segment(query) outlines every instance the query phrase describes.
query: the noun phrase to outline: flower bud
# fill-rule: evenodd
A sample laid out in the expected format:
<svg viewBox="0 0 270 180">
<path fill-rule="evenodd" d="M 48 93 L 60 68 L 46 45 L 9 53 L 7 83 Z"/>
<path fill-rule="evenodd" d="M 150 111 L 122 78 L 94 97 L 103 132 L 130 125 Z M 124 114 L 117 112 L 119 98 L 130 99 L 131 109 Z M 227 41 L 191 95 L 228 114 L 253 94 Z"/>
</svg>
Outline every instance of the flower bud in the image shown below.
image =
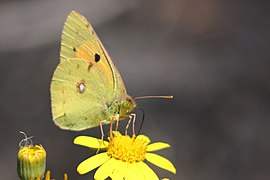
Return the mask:
<svg viewBox="0 0 270 180">
<path fill-rule="evenodd" d="M 37 178 L 37 177 L 41 177 L 41 179 L 44 175 L 46 167 L 46 153 L 45 149 L 40 145 L 36 145 L 34 146 L 32 145 L 28 145 L 30 146 L 25 146 L 20 149 L 18 153 L 17 160 L 17 172 L 19 177 L 23 180 L 33 180 Z"/>
</svg>

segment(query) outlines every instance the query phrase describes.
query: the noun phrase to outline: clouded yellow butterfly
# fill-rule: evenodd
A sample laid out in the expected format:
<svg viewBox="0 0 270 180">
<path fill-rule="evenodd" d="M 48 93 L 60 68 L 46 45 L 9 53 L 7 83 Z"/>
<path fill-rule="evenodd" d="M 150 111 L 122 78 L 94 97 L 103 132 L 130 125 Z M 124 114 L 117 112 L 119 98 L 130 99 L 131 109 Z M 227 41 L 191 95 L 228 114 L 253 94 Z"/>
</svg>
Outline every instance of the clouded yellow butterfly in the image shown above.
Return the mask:
<svg viewBox="0 0 270 180">
<path fill-rule="evenodd" d="M 120 119 L 126 118 L 131 111 L 135 108 L 136 104 L 133 98 L 128 95 L 118 70 L 91 26 L 83 16 L 73 10 L 68 16 L 64 25 L 62 36 L 60 58 L 60 63 L 54 72 L 50 87 L 51 93 L 51 99 L 53 120 L 57 126 L 63 129 L 73 130 L 77 131 L 82 130 L 100 125 L 100 121 L 104 121 L 106 123 L 110 123 L 116 120 L 116 117 L 120 117 Z"/>
</svg>

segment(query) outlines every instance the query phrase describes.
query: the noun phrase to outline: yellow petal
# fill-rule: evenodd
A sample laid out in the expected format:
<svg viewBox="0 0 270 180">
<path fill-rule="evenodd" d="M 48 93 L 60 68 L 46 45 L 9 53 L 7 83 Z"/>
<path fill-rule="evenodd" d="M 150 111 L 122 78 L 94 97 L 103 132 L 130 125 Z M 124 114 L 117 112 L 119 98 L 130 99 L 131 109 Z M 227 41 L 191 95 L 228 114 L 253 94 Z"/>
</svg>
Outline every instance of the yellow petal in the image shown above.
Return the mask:
<svg viewBox="0 0 270 180">
<path fill-rule="evenodd" d="M 162 180 L 170 180 L 167 178 L 162 178 Z"/>
<path fill-rule="evenodd" d="M 147 136 L 143 135 L 138 135 L 135 140 L 142 140 L 146 142 L 147 144 L 150 143 L 150 140 Z"/>
<path fill-rule="evenodd" d="M 136 163 L 140 169 L 140 170 L 143 174 L 145 179 L 158 180 L 158 176 L 156 174 L 148 165 L 141 161 L 141 162 Z"/>
<path fill-rule="evenodd" d="M 137 165 L 137 163 L 129 163 L 127 169 L 127 171 L 125 177 L 126 180 L 146 180 L 140 169 Z"/>
<path fill-rule="evenodd" d="M 122 136 L 122 134 L 118 131 L 112 131 L 114 137 L 115 136 Z"/>
<path fill-rule="evenodd" d="M 45 180 L 50 180 L 50 171 L 47 171 L 46 173 Z"/>
<path fill-rule="evenodd" d="M 147 150 L 148 152 L 155 151 L 166 148 L 170 147 L 170 145 L 166 143 L 161 142 L 157 142 L 152 144 L 151 144 L 147 146 Z"/>
<path fill-rule="evenodd" d="M 74 139 L 74 144 L 80 145 L 95 149 L 100 149 L 107 148 L 108 144 L 109 144 L 108 142 L 103 140 L 103 142 L 99 139 L 93 137 L 85 136 L 79 136 Z"/>
<path fill-rule="evenodd" d="M 175 174 L 176 174 L 176 170 L 173 164 L 167 159 L 159 155 L 151 153 L 146 153 L 145 157 L 146 159 L 147 160 L 157 166 L 164 169 L 169 171 Z"/>
<path fill-rule="evenodd" d="M 81 163 L 78 165 L 77 170 L 80 174 L 84 174 L 96 168 L 104 163 L 111 158 L 107 155 L 107 152 L 103 152 L 105 153 L 101 153 L 93 156 L 85 160 Z"/>
<path fill-rule="evenodd" d="M 115 161 L 114 160 L 116 159 L 112 158 L 110 159 L 102 165 L 101 166 L 96 172 L 94 176 L 94 179 L 99 180 L 99 179 L 101 180 L 102 179 L 103 180 L 110 176 L 111 176 L 111 175 L 114 170 L 114 163 Z"/>
<path fill-rule="evenodd" d="M 113 164 L 115 169 L 114 170 L 111 176 L 109 176 L 113 179 L 119 180 L 118 179 L 122 180 L 124 177 L 127 171 L 127 167 L 128 165 L 127 163 L 120 160 L 115 160 L 114 164 Z"/>
</svg>

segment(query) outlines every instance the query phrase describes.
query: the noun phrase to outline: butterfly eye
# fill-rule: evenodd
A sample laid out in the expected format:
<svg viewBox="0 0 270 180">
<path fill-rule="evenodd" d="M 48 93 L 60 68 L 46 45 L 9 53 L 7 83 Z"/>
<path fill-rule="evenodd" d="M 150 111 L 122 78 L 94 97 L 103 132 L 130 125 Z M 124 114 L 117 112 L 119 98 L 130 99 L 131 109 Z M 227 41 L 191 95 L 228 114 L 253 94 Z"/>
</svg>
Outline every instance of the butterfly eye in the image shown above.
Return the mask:
<svg viewBox="0 0 270 180">
<path fill-rule="evenodd" d="M 83 80 L 77 84 L 77 91 L 82 94 L 83 92 L 84 94 L 85 88 L 85 82 Z"/>
<path fill-rule="evenodd" d="M 95 56 L 95 62 L 98 62 L 100 59 L 100 55 L 96 53 Z"/>
</svg>

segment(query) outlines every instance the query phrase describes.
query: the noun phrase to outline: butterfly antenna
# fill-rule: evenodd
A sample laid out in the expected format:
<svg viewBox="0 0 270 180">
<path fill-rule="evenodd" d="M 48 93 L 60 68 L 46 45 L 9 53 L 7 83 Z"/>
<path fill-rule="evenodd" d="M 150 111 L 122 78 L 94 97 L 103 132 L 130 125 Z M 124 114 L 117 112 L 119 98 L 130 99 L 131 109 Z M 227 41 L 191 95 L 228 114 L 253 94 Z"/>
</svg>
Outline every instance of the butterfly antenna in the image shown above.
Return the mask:
<svg viewBox="0 0 270 180">
<path fill-rule="evenodd" d="M 145 111 L 141 108 L 136 107 L 136 109 L 140 110 L 141 111 L 143 115 L 142 116 L 142 120 L 138 131 L 136 135 L 137 137 L 139 135 L 143 125 L 145 117 Z"/>
<path fill-rule="evenodd" d="M 134 100 L 141 99 L 171 99 L 174 97 L 171 95 L 169 96 L 144 96 L 134 97 Z"/>
</svg>

